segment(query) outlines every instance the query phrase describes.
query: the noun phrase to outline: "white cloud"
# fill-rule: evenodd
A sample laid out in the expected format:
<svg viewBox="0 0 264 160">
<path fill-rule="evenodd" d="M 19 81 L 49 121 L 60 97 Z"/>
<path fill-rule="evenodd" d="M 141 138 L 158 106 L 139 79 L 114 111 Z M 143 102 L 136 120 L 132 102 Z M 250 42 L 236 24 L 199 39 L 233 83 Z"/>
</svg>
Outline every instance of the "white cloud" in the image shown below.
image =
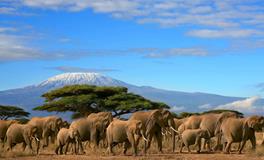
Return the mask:
<svg viewBox="0 0 264 160">
<path fill-rule="evenodd" d="M 200 109 L 211 109 L 212 108 L 211 104 L 204 104 L 197 107 Z"/>
<path fill-rule="evenodd" d="M 75 58 L 79 56 L 77 53 L 58 52 L 54 51 L 55 52 L 46 53 L 40 49 L 39 48 L 31 47 L 30 42 L 32 41 L 31 37 L 25 36 L 19 35 L 21 36 L 11 34 L 1 33 L 0 34 L 0 62 L 12 61 L 29 60 L 45 60 L 60 59 Z"/>
<path fill-rule="evenodd" d="M 243 100 L 240 100 L 229 103 L 222 105 L 217 106 L 215 109 L 226 109 L 237 110 L 241 112 L 248 113 L 255 113 L 255 114 L 259 113 L 263 113 L 264 111 L 264 107 L 257 103 L 261 100 L 261 97 L 259 96 L 252 96 L 254 97 L 250 97 Z"/>
<path fill-rule="evenodd" d="M 81 67 L 65 66 L 59 66 L 55 67 L 48 67 L 48 69 L 52 69 L 57 70 L 63 72 L 96 72 L 100 73 L 105 72 L 112 72 L 117 71 L 119 70 L 108 68 L 85 68 Z"/>
<path fill-rule="evenodd" d="M 16 13 L 16 9 L 11 7 L 0 7 L 0 14 L 15 14 Z"/>
<path fill-rule="evenodd" d="M 198 48 L 194 47 L 192 48 L 172 48 L 162 49 L 152 48 L 148 50 L 142 50 L 142 53 L 145 53 L 145 57 L 150 58 L 167 58 L 175 56 L 204 56 L 208 55 L 208 51 L 202 48 Z"/>
<path fill-rule="evenodd" d="M 13 32 L 18 30 L 16 28 L 8 27 L 0 27 L 0 33 L 9 32 Z"/>
<path fill-rule="evenodd" d="M 206 38 L 222 38 L 229 37 L 236 38 L 240 38 L 252 36 L 256 36 L 262 34 L 263 36 L 263 33 L 259 31 L 247 29 L 241 30 L 215 30 L 203 29 L 201 30 L 192 30 L 187 33 L 188 35 L 197 37 Z"/>
<path fill-rule="evenodd" d="M 263 14 L 262 12 L 264 7 L 256 6 L 257 2 L 262 2 L 261 0 L 251 1 L 246 1 L 224 0 L 219 1 L 205 0 L 188 1 L 184 0 L 174 0 L 170 1 L 166 0 L 162 1 L 158 0 L 44 0 L 20 0 L 21 4 L 25 6 L 56 10 L 79 11 L 87 9 L 91 9 L 100 13 L 107 13 L 116 18 L 129 18 L 141 24 L 148 23 L 155 23 L 165 27 L 173 27 L 181 25 L 192 25 L 201 29 L 200 31 L 192 31 L 192 36 L 218 38 L 222 38 L 221 34 L 223 33 L 225 37 L 233 38 L 242 37 L 249 37 L 255 34 L 254 32 L 243 28 L 255 28 L 251 30 L 261 31 L 262 29 L 257 26 L 264 26 Z M 13 10 L 5 8 L 2 12 L 10 12 L 7 10 Z M 217 30 L 208 29 L 210 26 Z M 206 34 L 206 36 L 200 36 L 202 35 Z"/>
<path fill-rule="evenodd" d="M 173 112 L 176 112 L 185 110 L 186 108 L 183 106 L 173 106 L 173 108 L 172 106 L 170 110 Z"/>
<path fill-rule="evenodd" d="M 61 38 L 60 37 L 59 42 L 63 43 L 67 43 L 71 41 L 71 39 L 69 38 Z"/>
</svg>

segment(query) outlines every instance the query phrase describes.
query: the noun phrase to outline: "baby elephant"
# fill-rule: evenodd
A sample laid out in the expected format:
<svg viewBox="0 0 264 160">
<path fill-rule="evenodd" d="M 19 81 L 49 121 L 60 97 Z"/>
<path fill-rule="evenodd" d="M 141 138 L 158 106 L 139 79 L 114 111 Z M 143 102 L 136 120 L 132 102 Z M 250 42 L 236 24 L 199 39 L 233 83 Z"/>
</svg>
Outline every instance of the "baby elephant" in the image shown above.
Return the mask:
<svg viewBox="0 0 264 160">
<path fill-rule="evenodd" d="M 199 129 L 188 129 L 182 132 L 184 133 L 181 134 L 181 138 L 180 153 L 182 153 L 182 150 L 184 146 L 186 146 L 188 150 L 188 152 L 192 152 L 191 151 L 189 147 L 191 145 L 195 145 L 195 148 L 197 145 L 197 153 L 200 153 L 201 147 L 201 140 L 202 138 L 209 139 L 210 137 L 209 132 L 207 130 Z"/>
<path fill-rule="evenodd" d="M 55 153 L 58 154 L 63 154 L 63 147 L 66 145 L 64 154 L 67 154 L 68 147 L 70 143 L 73 144 L 75 154 L 77 154 L 76 143 L 78 144 L 81 143 L 80 140 L 80 136 L 78 131 L 72 128 L 68 129 L 67 128 L 64 128 L 60 129 L 60 130 L 57 135 L 57 146 L 55 150 Z"/>
<path fill-rule="evenodd" d="M 135 120 L 130 120 L 126 121 L 115 119 L 115 120 L 111 122 L 109 126 L 107 128 L 107 132 L 106 132 L 108 144 L 108 152 L 113 154 L 112 148 L 119 143 L 121 143 L 125 142 L 124 147 L 123 153 L 126 154 L 127 149 L 132 145 L 133 153 L 135 155 L 137 155 L 137 147 L 139 140 L 140 137 L 143 136 L 143 139 L 146 140 L 145 135 L 145 130 L 143 126 L 141 121 Z"/>
</svg>

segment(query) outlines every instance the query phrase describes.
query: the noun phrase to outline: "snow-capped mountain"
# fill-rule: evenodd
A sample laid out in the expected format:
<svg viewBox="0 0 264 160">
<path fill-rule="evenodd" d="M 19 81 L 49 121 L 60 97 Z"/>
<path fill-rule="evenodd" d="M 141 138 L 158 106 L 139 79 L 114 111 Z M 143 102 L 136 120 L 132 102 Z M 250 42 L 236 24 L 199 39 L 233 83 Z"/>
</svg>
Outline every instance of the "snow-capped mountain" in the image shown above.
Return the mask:
<svg viewBox="0 0 264 160">
<path fill-rule="evenodd" d="M 126 86 L 127 84 L 121 81 L 113 79 L 107 76 L 97 73 L 66 73 L 58 75 L 57 75 L 48 79 L 37 85 L 35 86 L 38 87 L 50 87 L 55 88 L 67 85 L 78 84 L 86 84 L 102 86 Z"/>
<path fill-rule="evenodd" d="M 205 106 L 209 104 L 212 106 L 216 106 L 224 104 L 243 99 L 238 97 L 229 97 L 218 95 L 203 93 L 191 93 L 175 91 L 164 90 L 146 86 L 138 86 L 130 84 L 124 82 L 101 74 L 95 73 L 64 73 L 50 78 L 38 84 L 29 86 L 22 88 L 3 91 L 0 91 L 0 104 L 7 105 L 13 105 L 20 106 L 27 110 L 31 112 L 31 115 L 36 116 L 41 116 L 46 115 L 51 113 L 40 112 L 38 111 L 33 111 L 31 109 L 44 103 L 44 99 L 40 96 L 44 93 L 53 89 L 62 87 L 66 85 L 81 84 L 85 84 L 103 86 L 122 86 L 127 87 L 129 91 L 143 96 L 154 101 L 158 101 L 166 103 L 174 108 L 174 110 L 180 112 L 184 111 L 191 112 L 195 112 L 205 110 L 207 110 Z M 203 106 L 203 108 L 198 106 Z"/>
</svg>

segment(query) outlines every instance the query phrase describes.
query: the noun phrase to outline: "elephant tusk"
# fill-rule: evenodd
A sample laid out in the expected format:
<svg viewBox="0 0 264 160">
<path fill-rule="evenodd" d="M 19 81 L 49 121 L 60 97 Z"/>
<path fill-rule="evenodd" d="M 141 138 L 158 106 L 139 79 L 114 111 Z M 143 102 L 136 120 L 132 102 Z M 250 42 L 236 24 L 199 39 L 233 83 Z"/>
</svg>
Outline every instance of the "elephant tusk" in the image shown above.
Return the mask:
<svg viewBox="0 0 264 160">
<path fill-rule="evenodd" d="M 180 132 L 176 130 L 171 126 L 170 128 L 175 132 L 178 134 L 180 134 Z"/>
<path fill-rule="evenodd" d="M 171 132 L 167 130 L 167 131 L 171 136 Z"/>
<path fill-rule="evenodd" d="M 147 143 L 148 141 L 145 137 L 144 135 L 143 138 Z"/>
<path fill-rule="evenodd" d="M 38 141 L 40 141 L 39 138 L 35 137 L 34 138 Z"/>
<path fill-rule="evenodd" d="M 162 132 L 160 133 L 164 136 L 166 135 Z"/>
</svg>

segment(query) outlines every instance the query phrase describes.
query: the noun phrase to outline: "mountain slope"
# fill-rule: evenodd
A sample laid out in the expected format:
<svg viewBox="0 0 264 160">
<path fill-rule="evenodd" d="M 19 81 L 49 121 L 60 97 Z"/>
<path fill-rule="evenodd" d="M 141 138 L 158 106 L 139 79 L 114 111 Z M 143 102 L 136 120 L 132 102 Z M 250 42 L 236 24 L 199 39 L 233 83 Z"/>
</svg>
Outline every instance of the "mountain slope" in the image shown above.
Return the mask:
<svg viewBox="0 0 264 160">
<path fill-rule="evenodd" d="M 194 112 L 202 110 L 198 106 L 209 104 L 215 106 L 232 102 L 238 100 L 243 99 L 236 97 L 229 97 L 211 94 L 203 93 L 189 93 L 185 92 L 171 91 L 144 86 L 140 87 L 141 86 L 132 85 L 116 79 L 96 73 L 65 73 L 50 78 L 44 81 L 39 84 L 17 89 L 8 90 L 4 91 L 0 91 L 0 104 L 4 104 L 21 106 L 35 115 L 43 115 L 43 112 L 32 111 L 32 107 L 33 108 L 44 103 L 44 99 L 40 96 L 46 92 L 53 89 L 62 87 L 66 85 L 79 84 L 85 84 L 103 86 L 122 86 L 127 87 L 129 91 L 138 94 L 155 101 L 159 101 L 164 102 L 171 106 L 176 106 L 181 107 L 185 111 Z"/>
</svg>

